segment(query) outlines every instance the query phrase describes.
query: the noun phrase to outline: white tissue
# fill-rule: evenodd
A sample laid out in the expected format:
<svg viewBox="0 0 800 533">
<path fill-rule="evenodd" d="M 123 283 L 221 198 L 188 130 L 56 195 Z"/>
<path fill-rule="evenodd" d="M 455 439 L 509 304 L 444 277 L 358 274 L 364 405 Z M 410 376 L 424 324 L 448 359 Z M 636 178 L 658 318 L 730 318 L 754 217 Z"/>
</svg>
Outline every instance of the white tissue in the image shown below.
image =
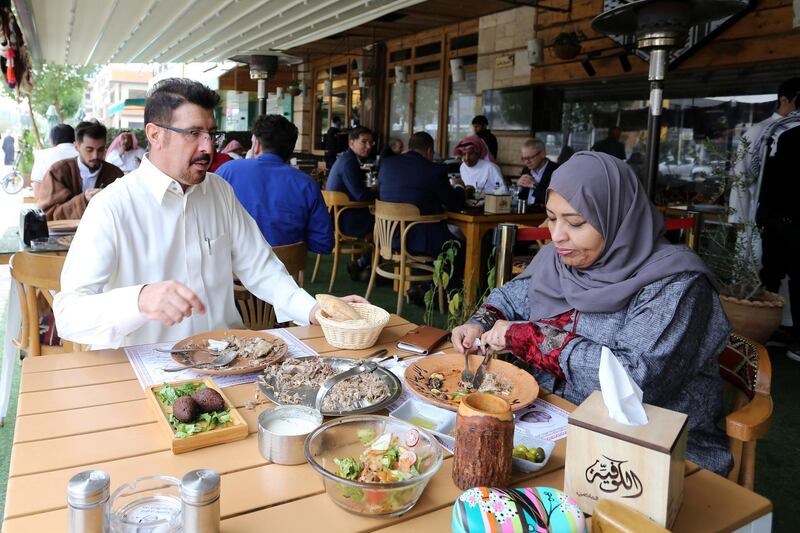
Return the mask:
<svg viewBox="0 0 800 533">
<path fill-rule="evenodd" d="M 599 369 L 599 378 L 603 399 L 610 417 L 617 422 L 629 425 L 641 425 L 646 424 L 648 420 L 642 404 L 642 391 L 630 376 L 611 350 L 603 345 Z"/>
</svg>

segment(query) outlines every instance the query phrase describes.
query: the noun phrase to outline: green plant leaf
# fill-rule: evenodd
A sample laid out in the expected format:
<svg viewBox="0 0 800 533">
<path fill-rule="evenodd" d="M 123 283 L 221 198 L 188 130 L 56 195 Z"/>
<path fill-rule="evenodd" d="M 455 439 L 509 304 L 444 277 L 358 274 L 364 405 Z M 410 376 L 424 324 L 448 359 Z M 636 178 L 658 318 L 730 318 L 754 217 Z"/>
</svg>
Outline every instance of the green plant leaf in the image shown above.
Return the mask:
<svg viewBox="0 0 800 533">
<path fill-rule="evenodd" d="M 441 285 L 444 290 L 448 287 L 450 279 L 450 275 L 446 272 L 442 272 L 441 277 Z"/>
</svg>

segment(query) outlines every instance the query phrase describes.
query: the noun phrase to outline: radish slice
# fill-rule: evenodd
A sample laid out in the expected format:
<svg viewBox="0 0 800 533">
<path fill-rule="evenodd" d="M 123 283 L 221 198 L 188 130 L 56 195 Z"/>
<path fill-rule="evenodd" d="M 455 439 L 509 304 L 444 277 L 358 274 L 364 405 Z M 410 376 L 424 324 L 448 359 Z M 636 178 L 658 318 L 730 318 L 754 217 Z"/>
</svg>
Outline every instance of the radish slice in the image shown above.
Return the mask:
<svg viewBox="0 0 800 533">
<path fill-rule="evenodd" d="M 407 446 L 412 447 L 416 446 L 418 444 L 420 436 L 419 431 L 415 429 L 410 429 L 406 434 L 405 439 Z"/>
</svg>

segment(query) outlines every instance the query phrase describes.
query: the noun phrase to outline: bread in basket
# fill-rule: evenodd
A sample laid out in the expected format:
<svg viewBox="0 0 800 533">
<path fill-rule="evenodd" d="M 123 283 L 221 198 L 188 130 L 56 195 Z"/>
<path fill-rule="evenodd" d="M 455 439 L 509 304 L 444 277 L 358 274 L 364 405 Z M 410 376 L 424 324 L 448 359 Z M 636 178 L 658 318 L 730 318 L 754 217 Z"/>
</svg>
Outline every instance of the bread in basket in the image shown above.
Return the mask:
<svg viewBox="0 0 800 533">
<path fill-rule="evenodd" d="M 338 302 L 343 303 L 356 312 L 360 318 L 339 320 L 332 318 L 328 311 L 330 300 L 319 297 L 329 295 L 318 295 L 317 299 L 320 301 L 321 309 L 316 312 L 316 319 L 320 324 L 327 342 L 332 346 L 344 349 L 362 349 L 371 347 L 375 344 L 381 332 L 390 319 L 390 314 L 382 308 L 369 304 L 354 303 L 350 304 L 337 298 Z M 345 316 L 337 313 L 336 316 Z M 355 316 L 353 313 L 346 316 Z M 342 309 L 336 309 L 341 313 Z"/>
</svg>

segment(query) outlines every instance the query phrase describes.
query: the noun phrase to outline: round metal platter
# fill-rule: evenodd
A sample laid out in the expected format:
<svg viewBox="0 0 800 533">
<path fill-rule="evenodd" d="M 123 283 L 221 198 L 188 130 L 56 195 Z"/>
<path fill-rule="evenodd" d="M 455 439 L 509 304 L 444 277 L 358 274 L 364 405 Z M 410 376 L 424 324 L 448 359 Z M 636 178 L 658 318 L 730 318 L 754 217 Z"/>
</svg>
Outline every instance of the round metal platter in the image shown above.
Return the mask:
<svg viewBox="0 0 800 533">
<path fill-rule="evenodd" d="M 402 384 L 400 380 L 395 374 L 379 365 L 375 372 L 383 381 L 389 391 L 388 396 L 376 403 L 362 407 L 343 411 L 322 411 L 322 416 L 333 417 L 371 413 L 385 409 L 395 401 L 402 394 Z M 288 405 L 279 401 L 276 396 L 274 379 L 261 375 L 257 381 L 260 391 L 271 401 L 279 405 Z M 291 405 L 303 405 L 308 407 L 315 408 L 315 401 L 318 388 L 309 386 L 291 390 L 298 395 L 302 399 L 299 403 Z M 358 365 L 362 360 L 358 359 L 331 357 L 321 357 L 326 363 L 330 364 L 340 373 Z M 295 359 L 300 360 L 310 359 L 318 356 L 306 356 Z"/>
</svg>

